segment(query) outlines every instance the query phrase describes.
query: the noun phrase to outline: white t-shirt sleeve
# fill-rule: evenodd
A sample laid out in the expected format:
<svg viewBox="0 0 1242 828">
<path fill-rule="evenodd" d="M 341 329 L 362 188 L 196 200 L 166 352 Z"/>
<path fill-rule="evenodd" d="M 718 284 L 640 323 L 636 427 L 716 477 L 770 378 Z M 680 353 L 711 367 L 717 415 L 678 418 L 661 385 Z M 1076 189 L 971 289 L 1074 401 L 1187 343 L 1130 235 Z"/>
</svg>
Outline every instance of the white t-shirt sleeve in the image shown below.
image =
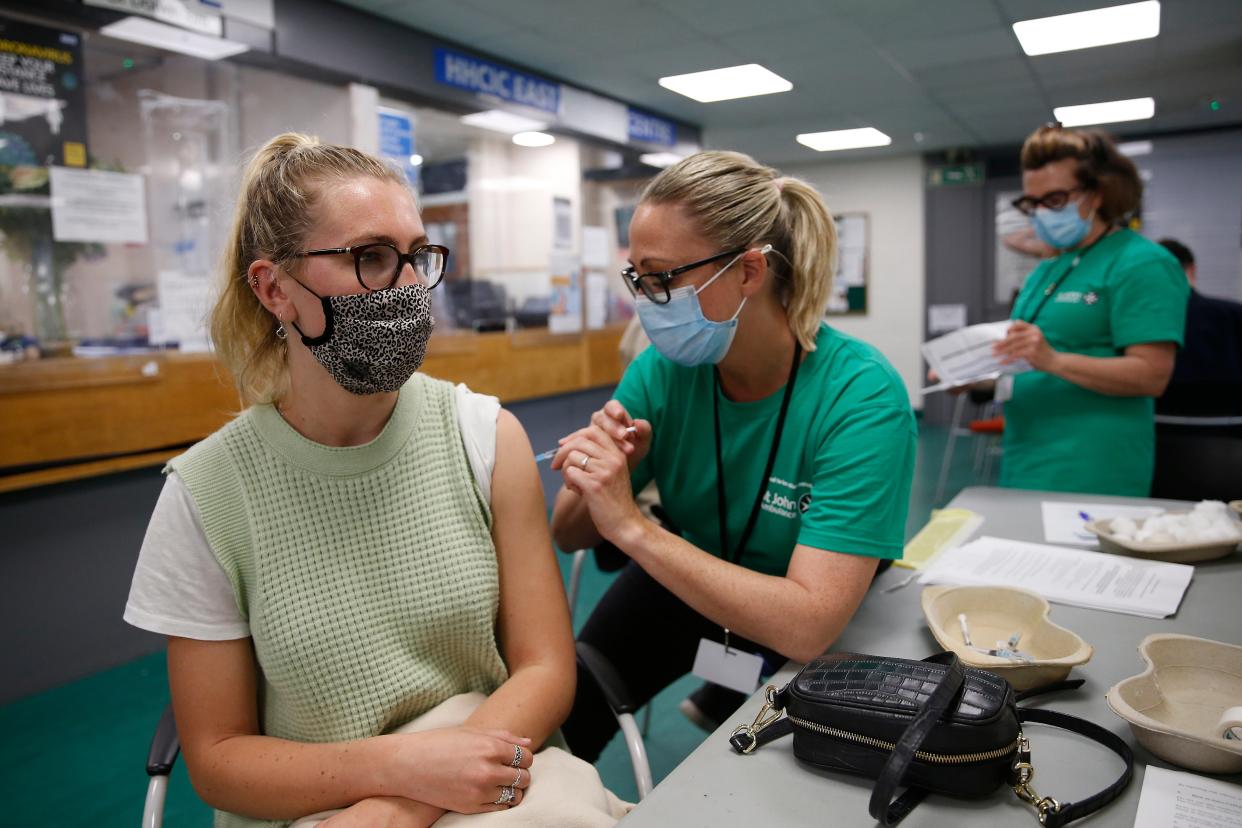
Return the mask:
<svg viewBox="0 0 1242 828">
<path fill-rule="evenodd" d="M 497 421 L 501 405 L 496 397 L 474 393 L 461 383 L 455 386 L 458 422 L 467 456 L 484 501 L 491 506 L 491 480 L 496 458 L 496 443 Z"/>
<path fill-rule="evenodd" d="M 251 636 L 248 623 L 238 608 L 232 584 L 211 549 L 201 525 L 195 505 L 184 484 L 175 473 L 169 473 L 151 517 L 140 553 L 123 618 L 129 624 L 159 634 L 203 640 L 233 640 Z"/>
</svg>

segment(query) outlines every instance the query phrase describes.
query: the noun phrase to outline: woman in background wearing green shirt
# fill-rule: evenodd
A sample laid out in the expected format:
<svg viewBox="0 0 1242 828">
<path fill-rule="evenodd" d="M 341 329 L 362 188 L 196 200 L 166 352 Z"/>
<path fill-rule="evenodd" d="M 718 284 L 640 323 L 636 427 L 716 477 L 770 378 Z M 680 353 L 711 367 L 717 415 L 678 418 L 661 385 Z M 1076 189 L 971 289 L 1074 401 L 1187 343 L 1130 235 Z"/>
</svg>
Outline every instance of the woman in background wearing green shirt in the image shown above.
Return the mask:
<svg viewBox="0 0 1242 828">
<path fill-rule="evenodd" d="M 878 350 L 823 324 L 836 254 L 836 227 L 815 189 L 737 153 L 704 151 L 662 171 L 645 189 L 630 226 L 630 266 L 622 273 L 652 345 L 629 366 L 612 400 L 581 429 L 565 438 L 553 463 L 565 479 L 553 511 L 553 536 L 562 550 L 593 547 L 606 539 L 632 558 L 591 615 L 580 636 L 613 662 L 639 705 L 692 668 L 703 639 L 738 649 L 762 653 L 771 661 L 812 659 L 831 645 L 857 609 L 881 560 L 900 557 L 916 448 L 916 427 L 903 382 Z M 595 683 L 580 673 L 578 693 L 564 732 L 574 754 L 591 761 L 617 728 Z M 677 535 L 641 517 L 631 494 L 656 480 L 664 509 L 681 532 Z M 748 686 L 759 678 L 758 658 L 750 658 L 754 674 L 736 682 Z M 725 715 L 745 698 L 732 690 Z"/>
<path fill-rule="evenodd" d="M 1182 343 L 1188 284 L 1174 257 L 1157 244 L 1120 225 L 1140 207 L 1142 185 L 1134 164 L 1101 131 L 1065 131 L 1057 125 L 1036 129 L 1022 147 L 1023 195 L 1013 203 L 1031 218 L 1038 237 L 1060 252 L 1032 271 L 1014 305 L 1012 328 L 994 350 L 1006 361 L 1025 360 L 1035 370 L 1014 376 L 1011 397 L 1006 403 L 1002 485 L 1022 488 L 1137 496 L 1148 496 L 1154 465 L 1154 398 L 1162 394 L 1172 373 L 1177 347 Z"/>
</svg>

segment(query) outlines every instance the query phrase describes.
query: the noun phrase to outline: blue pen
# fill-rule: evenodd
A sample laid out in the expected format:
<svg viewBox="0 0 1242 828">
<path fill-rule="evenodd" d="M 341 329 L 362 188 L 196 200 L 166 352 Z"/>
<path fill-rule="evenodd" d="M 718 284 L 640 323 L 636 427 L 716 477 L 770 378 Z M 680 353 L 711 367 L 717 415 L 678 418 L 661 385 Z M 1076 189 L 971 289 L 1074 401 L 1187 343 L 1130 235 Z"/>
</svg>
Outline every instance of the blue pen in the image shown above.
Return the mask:
<svg viewBox="0 0 1242 828">
<path fill-rule="evenodd" d="M 558 447 L 545 451 L 539 454 L 535 455 L 534 459 L 536 463 L 551 459 L 557 454 L 560 449 L 559 445 Z M 634 425 L 626 428 L 627 434 L 632 434 L 636 433 L 637 429 Z"/>
</svg>

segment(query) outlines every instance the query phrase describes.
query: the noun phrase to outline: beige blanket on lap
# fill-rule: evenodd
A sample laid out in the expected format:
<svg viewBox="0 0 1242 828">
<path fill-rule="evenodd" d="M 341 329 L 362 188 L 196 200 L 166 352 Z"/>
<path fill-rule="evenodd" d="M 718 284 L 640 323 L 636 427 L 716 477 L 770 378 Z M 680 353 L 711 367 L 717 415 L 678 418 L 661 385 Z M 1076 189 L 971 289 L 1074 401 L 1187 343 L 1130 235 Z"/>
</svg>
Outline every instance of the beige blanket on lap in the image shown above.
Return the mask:
<svg viewBox="0 0 1242 828">
<path fill-rule="evenodd" d="M 609 828 L 635 806 L 622 801 L 605 788 L 595 768 L 560 748 L 548 747 L 536 754 L 531 769 L 531 782 L 520 805 L 503 811 L 469 815 L 449 813 L 435 823 L 436 828 L 601 828 Z M 409 733 L 460 725 L 486 699 L 481 693 L 471 693 L 453 697 L 394 732 Z M 291 828 L 313 828 L 340 811 L 335 810 L 317 813 L 298 820 Z"/>
</svg>

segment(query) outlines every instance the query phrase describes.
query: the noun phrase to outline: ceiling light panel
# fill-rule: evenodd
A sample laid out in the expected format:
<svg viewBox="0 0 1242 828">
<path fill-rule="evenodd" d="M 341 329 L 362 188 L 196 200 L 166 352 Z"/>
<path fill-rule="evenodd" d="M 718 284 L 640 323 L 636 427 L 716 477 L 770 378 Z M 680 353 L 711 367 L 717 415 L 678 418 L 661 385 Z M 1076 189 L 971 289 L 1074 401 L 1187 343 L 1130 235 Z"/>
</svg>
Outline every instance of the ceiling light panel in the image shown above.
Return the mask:
<svg viewBox="0 0 1242 828">
<path fill-rule="evenodd" d="M 661 168 L 666 168 L 683 160 L 684 156 L 669 152 L 658 152 L 654 153 L 645 153 L 640 155 L 640 161 L 649 166 Z"/>
<path fill-rule="evenodd" d="M 102 27 L 100 33 L 110 37 L 188 55 L 207 60 L 218 60 L 248 51 L 249 46 L 222 38 L 208 36 L 149 19 L 131 16 Z"/>
<path fill-rule="evenodd" d="M 526 131 L 517 133 L 512 136 L 513 143 L 519 146 L 528 147 L 543 147 L 551 145 L 555 142 L 555 137 L 548 133 L 536 131 Z"/>
<path fill-rule="evenodd" d="M 742 65 L 686 74 L 663 77 L 659 79 L 660 86 L 700 102 L 713 102 L 790 91 L 793 87 L 792 83 L 758 64 Z"/>
<path fill-rule="evenodd" d="M 1141 2 L 1017 22 L 1013 24 L 1013 30 L 1026 54 L 1033 56 L 1102 46 L 1157 37 L 1160 30 L 1160 3 L 1156 0 Z"/>
<path fill-rule="evenodd" d="M 1149 119 L 1153 117 L 1155 112 L 1154 99 L 1150 97 L 1080 105 L 1056 107 L 1054 113 L 1056 120 L 1066 127 L 1072 127 Z"/>
<path fill-rule="evenodd" d="M 502 110 L 489 110 L 462 116 L 460 122 L 467 125 L 509 134 L 540 131 L 546 127 L 545 123 L 524 117 Z"/>
<path fill-rule="evenodd" d="M 869 147 L 886 146 L 891 144 L 891 137 L 875 128 L 864 128 L 800 134 L 796 136 L 797 142 L 817 151 L 836 151 Z"/>
</svg>

